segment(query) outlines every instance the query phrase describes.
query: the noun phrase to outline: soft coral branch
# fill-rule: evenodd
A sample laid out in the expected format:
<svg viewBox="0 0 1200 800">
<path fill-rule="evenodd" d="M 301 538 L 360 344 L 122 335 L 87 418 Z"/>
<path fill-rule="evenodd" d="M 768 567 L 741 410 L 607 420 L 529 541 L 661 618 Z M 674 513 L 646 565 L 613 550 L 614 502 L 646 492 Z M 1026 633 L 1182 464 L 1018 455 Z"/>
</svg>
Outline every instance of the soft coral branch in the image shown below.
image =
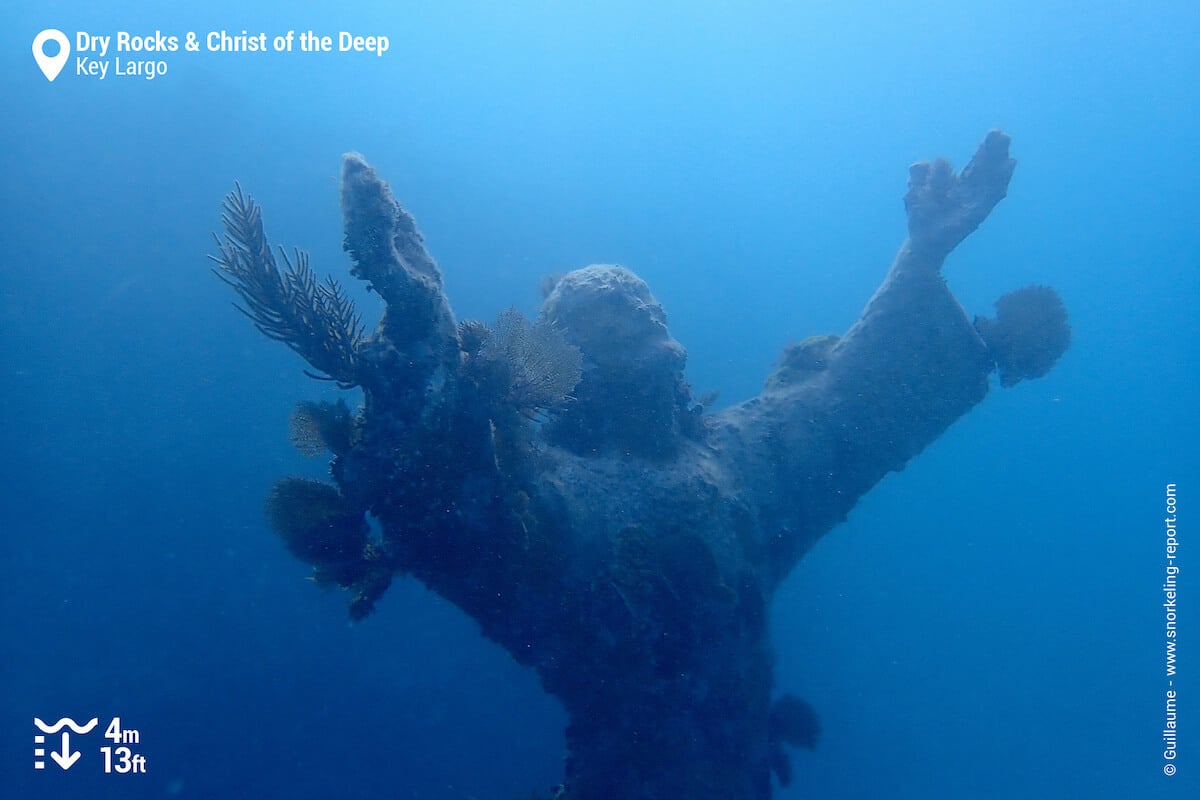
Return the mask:
<svg viewBox="0 0 1200 800">
<path fill-rule="evenodd" d="M 219 254 L 209 257 L 217 266 L 214 273 L 237 292 L 245 305 L 234 304 L 267 337 L 280 341 L 299 354 L 320 373 L 311 377 L 335 381 L 345 389 L 361 383 L 358 352 L 363 338 L 363 326 L 353 304 L 341 286 L 331 277 L 321 284 L 310 266 L 307 253 L 296 249 L 292 259 L 280 248 L 284 269 L 279 268 L 264 232 L 260 207 L 238 186 L 223 201 L 222 224 L 225 230 L 224 239 L 215 236 Z"/>
</svg>

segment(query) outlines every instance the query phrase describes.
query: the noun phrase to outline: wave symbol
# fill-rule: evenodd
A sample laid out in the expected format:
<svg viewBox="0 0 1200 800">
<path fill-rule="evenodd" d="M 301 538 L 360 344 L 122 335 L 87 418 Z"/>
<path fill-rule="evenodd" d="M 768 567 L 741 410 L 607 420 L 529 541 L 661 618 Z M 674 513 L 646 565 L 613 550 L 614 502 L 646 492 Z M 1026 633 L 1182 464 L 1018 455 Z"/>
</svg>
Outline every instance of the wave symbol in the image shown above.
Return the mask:
<svg viewBox="0 0 1200 800">
<path fill-rule="evenodd" d="M 81 735 L 89 733 L 98 723 L 98 718 L 93 718 L 85 725 L 81 726 L 76 723 L 70 718 L 62 718 L 52 726 L 49 726 L 40 719 L 35 717 L 34 723 L 43 733 L 50 734 L 59 732 L 64 726 L 69 727 L 77 734 Z"/>
</svg>

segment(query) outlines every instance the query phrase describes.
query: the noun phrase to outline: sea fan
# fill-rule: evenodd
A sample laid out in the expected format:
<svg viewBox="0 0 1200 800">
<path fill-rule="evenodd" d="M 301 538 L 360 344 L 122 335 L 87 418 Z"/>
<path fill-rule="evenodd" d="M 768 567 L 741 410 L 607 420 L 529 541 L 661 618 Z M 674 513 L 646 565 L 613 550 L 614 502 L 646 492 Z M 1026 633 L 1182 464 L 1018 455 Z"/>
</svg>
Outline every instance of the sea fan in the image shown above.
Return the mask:
<svg viewBox="0 0 1200 800">
<path fill-rule="evenodd" d="M 567 342 L 561 331 L 542 319 L 533 324 L 515 308 L 501 313 L 480 349 L 479 359 L 506 368 L 507 384 L 504 394 L 506 400 L 523 412 L 532 414 L 554 408 L 569 399 L 582 374 L 582 357 L 579 349 Z"/>
<path fill-rule="evenodd" d="M 315 565 L 336 565 L 361 559 L 364 546 L 367 542 L 367 528 L 362 512 L 350 507 L 335 486 L 310 479 L 290 477 L 276 483 L 267 500 L 265 509 L 272 526 L 292 553 L 303 561 Z"/>
<path fill-rule="evenodd" d="M 1071 334 L 1066 310 L 1056 291 L 1048 286 L 1033 285 L 1005 294 L 996 301 L 996 318 L 977 317 L 975 321 L 976 328 L 990 350 L 999 370 L 1001 385 L 1009 388 L 1024 379 L 1039 378 L 1048 373 L 1070 344 Z"/>
<path fill-rule="evenodd" d="M 342 455 L 350 449 L 354 435 L 353 420 L 350 409 L 340 398 L 337 402 L 299 402 L 289 420 L 289 437 L 291 442 L 301 454 L 310 457 L 319 456 L 327 450 L 337 455 Z"/>
</svg>

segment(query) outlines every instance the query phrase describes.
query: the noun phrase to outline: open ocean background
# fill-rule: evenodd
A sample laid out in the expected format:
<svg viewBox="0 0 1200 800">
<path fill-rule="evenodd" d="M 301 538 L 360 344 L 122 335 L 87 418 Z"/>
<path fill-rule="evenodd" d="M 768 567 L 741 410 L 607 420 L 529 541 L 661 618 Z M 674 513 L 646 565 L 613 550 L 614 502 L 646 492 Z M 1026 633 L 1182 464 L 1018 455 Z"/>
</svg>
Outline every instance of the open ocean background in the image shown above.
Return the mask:
<svg viewBox="0 0 1200 800">
<path fill-rule="evenodd" d="M 908 467 L 881 483 L 796 570 L 773 605 L 779 688 L 811 700 L 824 721 L 820 749 L 794 755 L 795 784 L 777 798 L 1179 798 L 1200 796 L 1200 602 L 1197 302 L 1200 298 L 1200 11 L 1194 2 L 633 3 L 343 3 L 324 8 L 221 0 L 180 9 L 152 3 L 15 2 L 0 13 L 0 182 L 0 575 L 0 798 L 523 800 L 561 780 L 563 712 L 459 611 L 407 579 L 396 583 L 368 622 L 348 625 L 343 595 L 316 592 L 263 520 L 263 496 L 279 476 L 325 474 L 287 444 L 287 416 L 296 401 L 340 394 L 302 375 L 302 362 L 231 309 L 232 294 L 207 269 L 222 196 L 238 181 L 263 204 L 272 241 L 309 250 L 316 268 L 348 280 L 336 190 L 340 154 L 358 149 L 389 179 L 441 265 L 457 317 L 490 319 L 510 304 L 534 313 L 542 274 L 615 261 L 639 271 L 666 306 L 697 392 L 719 388 L 723 405 L 754 395 L 786 342 L 848 328 L 883 277 L 906 230 L 901 199 L 910 162 L 944 155 L 961 167 L 990 127 L 1010 131 L 1019 164 L 1007 200 L 947 262 L 946 277 L 969 312 L 989 314 L 998 295 L 1033 282 L 1056 286 L 1070 311 L 1074 344 L 1050 376 L 993 394 Z M 46 27 L 103 34 L 313 30 L 390 36 L 388 54 L 168 54 L 164 78 L 44 79 L 31 58 L 30 41 Z M 32 770 L 32 719 L 115 717 L 140 732 L 147 775 L 102 775 L 93 732 L 75 768 Z M 1179 774 L 1164 777 L 1164 484 L 1178 484 L 1182 533 Z M 370 324 L 379 301 L 353 285 Z"/>
</svg>

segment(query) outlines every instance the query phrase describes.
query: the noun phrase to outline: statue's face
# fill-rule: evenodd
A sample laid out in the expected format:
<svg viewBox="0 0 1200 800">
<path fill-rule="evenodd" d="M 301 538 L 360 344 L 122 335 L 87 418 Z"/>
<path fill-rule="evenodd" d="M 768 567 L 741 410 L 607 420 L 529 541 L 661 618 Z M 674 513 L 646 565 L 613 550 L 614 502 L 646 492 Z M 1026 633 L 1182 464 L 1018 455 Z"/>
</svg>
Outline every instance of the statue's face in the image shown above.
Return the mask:
<svg viewBox="0 0 1200 800">
<path fill-rule="evenodd" d="M 553 433 L 558 443 L 578 452 L 614 452 L 666 456 L 673 452 L 680 429 L 680 415 L 686 412 L 687 388 L 682 376 L 687 351 L 669 334 L 664 311 L 643 280 L 619 266 L 597 265 L 567 274 L 552 290 L 541 307 L 543 318 L 559 328 L 571 344 L 579 346 L 583 357 L 583 376 Z"/>
<path fill-rule="evenodd" d="M 673 377 L 682 371 L 686 358 L 686 351 L 668 332 L 665 313 L 645 282 L 629 270 L 613 265 L 595 265 L 568 274 L 559 282 L 543 304 L 542 314 L 565 332 L 570 341 L 580 347 L 588 364 L 600 370 L 642 373 L 648 378 L 654 375 Z"/>
</svg>

